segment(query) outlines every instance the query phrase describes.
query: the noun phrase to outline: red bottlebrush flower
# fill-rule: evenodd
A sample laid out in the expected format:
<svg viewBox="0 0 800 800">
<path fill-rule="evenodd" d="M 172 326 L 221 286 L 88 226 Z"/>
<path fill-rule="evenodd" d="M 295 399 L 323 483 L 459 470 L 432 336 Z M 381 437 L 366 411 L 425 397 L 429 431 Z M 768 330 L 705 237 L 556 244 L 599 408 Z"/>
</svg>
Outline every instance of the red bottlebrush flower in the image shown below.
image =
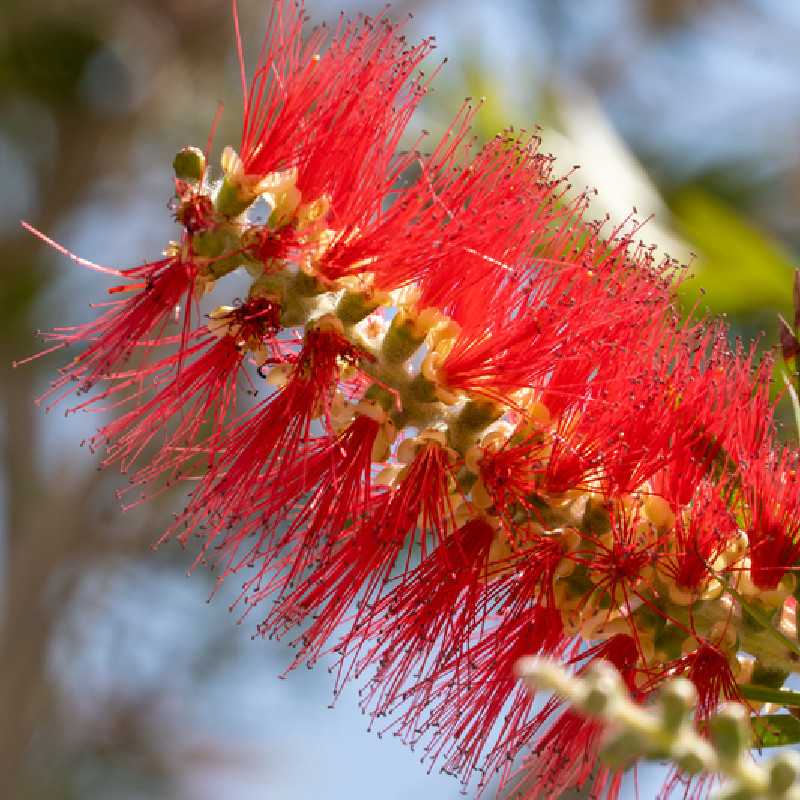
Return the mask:
<svg viewBox="0 0 800 800">
<path fill-rule="evenodd" d="M 403 691 L 397 685 L 393 694 L 376 692 L 386 681 L 383 671 L 394 677 L 391 663 L 379 668 L 363 704 L 370 703 L 372 720 L 377 720 L 391 712 L 399 713 L 397 720 L 384 727 L 415 748 L 422 745 L 425 759 L 432 765 L 439 763 L 442 771 L 457 776 L 465 786 L 478 773 L 481 788 L 495 771 L 505 768 L 529 740 L 533 697 L 522 689 L 514 675 L 513 666 L 523 653 L 538 653 L 561 656 L 570 641 L 564 636 L 559 613 L 555 609 L 529 604 L 525 613 L 510 617 L 476 631 L 470 644 L 431 671 L 432 676 Z"/>
<path fill-rule="evenodd" d="M 342 218 L 337 234 L 318 262 L 318 271 L 328 281 L 370 275 L 374 287 L 384 291 L 403 286 L 423 276 L 432 266 L 430 251 L 464 254 L 464 238 L 459 236 L 460 224 L 451 225 L 452 212 L 448 209 L 445 192 L 459 181 L 452 178 L 454 164 L 464 148 L 463 143 L 475 110 L 465 104 L 433 153 L 427 158 L 418 157 L 418 166 L 422 173 L 421 178 L 405 188 L 392 188 L 393 202 L 385 211 L 370 202 L 355 202 L 352 208 L 359 213 Z M 391 178 L 396 185 L 400 172 L 409 167 L 409 160 L 405 157 L 392 169 Z"/>
<path fill-rule="evenodd" d="M 273 630 L 297 624 L 298 619 L 316 617 L 303 634 L 298 661 L 305 659 L 315 660 L 324 644 L 334 632 L 355 600 L 359 599 L 354 628 L 361 612 L 366 613 L 370 603 L 390 581 L 395 564 L 404 552 L 405 570 L 409 567 L 415 546 L 419 546 L 422 558 L 430 557 L 428 552 L 441 553 L 435 546 L 444 540 L 452 526 L 452 511 L 447 490 L 451 467 L 448 451 L 435 441 L 421 442 L 413 461 L 397 487 L 376 496 L 365 518 L 354 522 L 343 530 L 333 544 L 330 557 L 325 559 L 300 582 L 291 595 L 282 600 L 268 617 L 263 627 Z M 348 651 L 347 635 L 340 647 Z"/>
<path fill-rule="evenodd" d="M 531 441 L 527 441 L 515 446 L 505 446 L 495 451 L 485 452 L 478 465 L 480 478 L 490 495 L 498 515 L 507 521 L 517 505 L 521 504 L 532 509 L 536 506 L 528 499 L 537 492 L 542 465 L 546 461 L 543 438 L 535 435 Z"/>
<path fill-rule="evenodd" d="M 746 500 L 746 529 L 749 541 L 750 570 L 753 583 L 761 589 L 774 589 L 788 571 L 794 567 L 800 555 L 800 466 L 797 452 L 787 448 L 778 453 L 763 451 L 761 458 L 746 471 L 743 477 L 743 490 Z"/>
<path fill-rule="evenodd" d="M 562 654 L 571 640 L 564 632 L 560 612 L 554 607 L 553 578 L 564 553 L 558 540 L 540 541 L 538 549 L 529 541 L 530 552 L 537 552 L 536 560 L 509 554 L 508 548 L 497 555 L 491 545 L 486 563 L 486 531 L 473 527 L 464 531 L 479 548 L 479 560 L 472 565 L 482 573 L 481 586 L 463 590 L 456 607 L 465 611 L 456 618 L 462 624 L 449 626 L 438 638 L 439 652 L 434 651 L 434 641 L 420 642 L 410 633 L 401 614 L 386 616 L 381 632 L 364 631 L 364 638 L 375 635 L 380 646 L 385 636 L 388 646 L 363 657 L 360 670 L 371 661 L 378 665 L 361 703 L 375 721 L 393 712 L 400 713 L 397 721 L 386 727 L 412 745 L 425 741 L 424 750 L 430 763 L 441 762 L 443 771 L 457 774 L 465 785 L 477 771 L 488 779 L 493 771 L 506 766 L 528 739 L 528 713 L 533 702 L 514 679 L 513 666 L 522 653 Z M 410 596 L 411 583 L 392 593 L 395 597 Z M 470 618 L 470 603 L 481 613 Z M 421 575 L 431 576 L 431 572 L 419 567 Z M 512 564 L 519 569 L 508 573 Z M 501 573 L 502 579 L 490 580 Z"/>
<path fill-rule="evenodd" d="M 671 674 L 683 674 L 694 684 L 698 694 L 697 713 L 698 720 L 706 720 L 711 716 L 721 703 L 734 701 L 741 702 L 742 696 L 733 674 L 728 656 L 713 642 L 701 642 L 696 649 L 673 664 Z"/>
<path fill-rule="evenodd" d="M 248 351 L 266 351 L 279 328 L 280 308 L 273 301 L 263 298 L 255 298 L 238 306 L 217 310 L 212 320 L 213 333 L 207 330 L 198 332 L 199 340 L 180 353 L 168 357 L 146 369 L 115 375 L 116 386 L 102 394 L 101 399 L 141 385 L 144 374 L 156 375 L 161 386 L 154 395 L 99 431 L 91 441 L 95 446 L 103 441 L 110 443 L 104 465 L 119 461 L 124 472 L 132 465 L 151 441 L 165 430 L 171 419 L 181 415 L 178 425 L 166 437 L 162 444 L 163 457 L 173 466 L 181 464 L 180 451 L 184 452 L 185 461 L 193 458 L 192 449 L 206 424 L 218 429 L 225 425 L 237 399 L 238 377 Z M 164 471 L 163 458 L 158 458 L 146 472 L 157 475 Z M 162 378 L 174 369 L 180 358 L 185 366 L 166 384 Z"/>
<path fill-rule="evenodd" d="M 96 321 L 73 327 L 56 329 L 44 334 L 46 340 L 58 343 L 51 350 L 78 344 L 86 344 L 85 349 L 66 366 L 60 370 L 61 374 L 42 399 L 54 396 L 53 405 L 75 392 L 86 393 L 99 381 L 107 379 L 132 353 L 138 345 L 146 344 L 148 339 L 157 339 L 164 336 L 169 321 L 182 318 L 182 341 L 189 339 L 190 313 L 197 271 L 193 262 L 185 262 L 176 257 L 169 257 L 160 261 L 121 271 L 122 276 L 133 283 L 120 285 L 109 290 L 110 294 L 135 293 L 125 299 L 115 300 L 107 304 L 107 310 Z"/>
<path fill-rule="evenodd" d="M 356 661 L 353 668 L 358 675 L 374 664 L 379 666 L 380 677 L 373 681 L 377 694 L 366 693 L 362 704 L 380 709 L 402 697 L 409 684 L 417 682 L 414 676 L 438 668 L 431 665 L 449 661 L 462 648 L 470 632 L 488 614 L 486 582 L 497 567 L 490 560 L 497 531 L 484 520 L 474 518 L 452 533 L 417 567 L 408 572 L 401 584 L 379 599 L 369 610 L 369 623 L 362 626 L 348 644 L 357 657 L 347 651 L 341 654 L 342 661 Z M 341 669 L 339 673 L 349 676 L 350 670 Z"/>
<path fill-rule="evenodd" d="M 303 348 L 296 358 L 287 384 L 254 409 L 209 438 L 207 448 L 219 456 L 194 492 L 190 504 L 165 537 L 177 535 L 182 543 L 207 519 L 211 522 L 210 529 L 205 535 L 204 552 L 214 543 L 217 537 L 230 523 L 248 512 L 256 500 L 261 477 L 279 464 L 293 464 L 302 452 L 304 443 L 310 439 L 312 421 L 319 416 L 327 419 L 340 368 L 340 360 L 356 364 L 364 355 L 343 338 L 335 327 L 331 328 L 323 322 L 307 333 Z"/>
<path fill-rule="evenodd" d="M 300 190 L 296 201 L 310 202 L 329 195 L 333 221 L 353 200 L 371 203 L 377 212 L 382 197 L 374 195 L 379 186 L 388 189 L 387 172 L 407 123 L 426 90 L 421 78 L 408 80 L 433 47 L 430 40 L 411 47 L 397 33 L 397 28 L 386 17 L 364 18 L 357 25 L 342 18 L 329 42 L 326 29 L 318 27 L 307 40 L 303 40 L 304 4 L 279 0 L 273 4 L 268 29 L 252 79 L 248 83 L 240 46 L 244 108 L 241 153 L 244 180 L 256 181 L 268 175 L 296 169 L 296 180 L 286 184 Z"/>
<path fill-rule="evenodd" d="M 245 582 L 242 596 L 249 609 L 290 587 L 316 562 L 328 558 L 342 530 L 367 513 L 372 495 L 371 475 L 373 451 L 380 428 L 379 421 L 365 414 L 359 414 L 353 422 L 336 437 L 321 437 L 314 440 L 291 464 L 279 465 L 260 479 L 255 494 L 257 498 L 248 512 L 248 519 L 226 533 L 224 542 L 219 545 L 227 565 L 222 577 L 237 572 L 245 566 L 259 564 L 255 574 Z M 256 542 L 248 546 L 248 538 L 255 534 Z"/>
<path fill-rule="evenodd" d="M 667 543 L 672 550 L 660 559 L 661 569 L 672 577 L 678 587 L 693 591 L 698 589 L 708 581 L 716 559 L 738 535 L 736 523 L 725 501 L 725 485 L 718 487 L 705 480 L 697 489 L 688 512 L 675 514 L 670 510 L 669 515 L 674 518 L 674 538 Z"/>
<path fill-rule="evenodd" d="M 663 537 L 641 519 L 637 509 L 628 510 L 620 503 L 611 507 L 609 516 L 610 528 L 607 533 L 598 535 L 582 532 L 583 540 L 574 556 L 574 561 L 587 571 L 591 583 L 582 599 L 585 608 L 594 613 L 594 618 L 585 620 L 583 631 L 589 639 L 596 623 L 601 630 L 605 624 L 622 624 L 638 647 L 641 657 L 645 658 L 646 650 L 632 613 L 641 605 L 650 606 L 649 594 L 652 588 L 652 568 L 663 545 Z"/>
<path fill-rule="evenodd" d="M 441 373 L 448 387 L 476 393 L 506 402 L 512 392 L 532 387 L 544 392 L 553 364 L 574 362 L 581 365 L 588 359 L 597 367 L 634 341 L 639 341 L 640 332 L 654 325 L 654 308 L 668 303 L 668 292 L 644 272 L 632 270 L 625 262 L 628 243 L 624 241 L 608 255 L 604 252 L 595 263 L 559 265 L 538 264 L 536 251 L 526 254 L 535 266 L 500 284 L 501 292 L 490 300 L 490 313 L 486 318 L 476 317 L 464 329 L 442 364 Z"/>
</svg>

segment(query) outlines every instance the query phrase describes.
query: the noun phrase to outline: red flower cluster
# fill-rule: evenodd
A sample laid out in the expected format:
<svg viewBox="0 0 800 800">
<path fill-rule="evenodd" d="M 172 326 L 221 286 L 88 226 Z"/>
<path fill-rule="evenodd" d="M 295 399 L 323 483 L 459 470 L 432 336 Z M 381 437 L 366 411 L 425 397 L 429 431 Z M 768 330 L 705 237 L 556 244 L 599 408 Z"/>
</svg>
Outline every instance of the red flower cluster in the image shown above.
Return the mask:
<svg viewBox="0 0 800 800">
<path fill-rule="evenodd" d="M 74 408 L 120 411 L 92 440 L 147 495 L 191 476 L 188 504 L 163 537 L 201 541 L 199 561 L 215 561 L 222 577 L 244 575 L 243 608 L 270 606 L 259 628 L 266 635 L 291 635 L 299 663 L 332 653 L 338 666 L 337 692 L 347 678 L 364 678 L 363 706 L 378 725 L 423 748 L 432 763 L 482 787 L 496 774 L 531 798 L 552 797 L 592 779 L 596 793 L 618 794 L 620 775 L 592 770 L 601 728 L 551 701 L 540 709 L 514 679 L 513 666 L 522 655 L 549 654 L 582 669 L 594 659 L 610 659 L 641 701 L 669 675 L 685 674 L 699 687 L 701 717 L 739 694 L 740 652 L 759 658 L 765 632 L 743 622 L 742 597 L 785 623 L 800 550 L 800 501 L 796 453 L 776 445 L 769 392 L 770 363 L 754 366 L 752 353 L 727 346 L 725 329 L 679 321 L 672 303 L 678 268 L 633 239 L 637 230 L 587 220 L 587 197 L 572 198 L 533 136 L 504 134 L 477 150 L 469 134 L 474 109 L 467 103 L 430 155 L 398 150 L 399 141 L 429 84 L 417 71 L 432 42 L 410 46 L 386 18 L 362 19 L 304 35 L 303 5 L 277 0 L 252 80 L 242 70 L 245 100 L 241 153 L 225 148 L 222 178 L 213 181 L 203 153 L 188 147 L 177 156 L 175 213 L 183 233 L 163 260 L 117 274 L 133 283 L 109 289 L 114 298 L 97 321 L 48 334 L 57 345 L 85 345 L 52 386 L 53 401 L 97 389 Z M 213 311 L 197 328 L 199 301 L 239 267 L 253 278 L 249 294 Z M 261 197 L 271 209 L 266 223 L 249 220 L 248 209 Z M 243 410 L 240 401 L 262 386 L 273 387 L 261 402 Z M 772 649 L 770 667 L 791 670 Z"/>
</svg>

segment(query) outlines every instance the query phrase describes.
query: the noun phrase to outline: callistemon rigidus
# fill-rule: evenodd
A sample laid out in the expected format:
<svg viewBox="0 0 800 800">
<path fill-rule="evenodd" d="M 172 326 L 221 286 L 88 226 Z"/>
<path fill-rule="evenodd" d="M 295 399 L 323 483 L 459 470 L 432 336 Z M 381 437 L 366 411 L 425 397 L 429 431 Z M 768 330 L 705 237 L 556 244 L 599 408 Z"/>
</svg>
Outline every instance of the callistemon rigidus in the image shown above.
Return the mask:
<svg viewBox="0 0 800 800">
<path fill-rule="evenodd" d="M 595 793 L 618 794 L 621 775 L 593 767 L 602 725 L 549 700 L 542 708 L 517 682 L 512 667 L 521 656 L 546 653 L 581 671 L 598 658 L 613 662 L 638 702 L 676 673 L 697 684 L 699 725 L 724 700 L 742 700 L 760 682 L 774 688 L 797 668 L 793 569 L 800 558 L 800 500 L 797 453 L 776 443 L 767 362 L 757 365 L 750 350 L 729 347 L 724 327 L 682 321 L 672 302 L 681 270 L 635 240 L 636 227 L 588 220 L 586 195 L 575 198 L 533 136 L 508 133 L 478 148 L 469 131 L 475 109 L 467 102 L 427 156 L 400 141 L 429 84 L 419 69 L 433 43 L 409 44 L 385 16 L 306 31 L 302 4 L 276 0 L 253 76 L 242 69 L 245 102 L 241 144 L 222 150 L 220 175 L 198 148 L 186 147 L 176 156 L 174 214 L 182 233 L 158 261 L 111 273 L 110 300 L 95 321 L 45 334 L 55 348 L 80 345 L 43 401 L 115 413 L 90 442 L 129 475 L 137 500 L 185 484 L 188 501 L 162 539 L 200 540 L 198 560 L 242 582 L 239 609 L 258 608 L 261 633 L 291 638 L 299 663 L 334 657 L 337 692 L 348 678 L 363 681 L 362 704 L 376 725 L 422 747 L 430 762 L 481 788 L 496 774 L 534 799 L 591 782 Z M 250 287 L 203 316 L 198 303 L 213 290 L 216 299 L 235 270 L 250 277 Z M 267 221 L 252 212 L 256 200 L 267 203 Z"/>
</svg>

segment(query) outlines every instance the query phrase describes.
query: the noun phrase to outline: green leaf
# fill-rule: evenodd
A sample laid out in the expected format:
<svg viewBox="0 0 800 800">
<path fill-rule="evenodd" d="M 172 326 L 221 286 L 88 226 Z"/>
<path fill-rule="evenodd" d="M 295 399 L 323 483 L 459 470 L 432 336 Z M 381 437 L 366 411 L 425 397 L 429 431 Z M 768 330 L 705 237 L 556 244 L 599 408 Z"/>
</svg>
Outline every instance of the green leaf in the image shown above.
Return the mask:
<svg viewBox="0 0 800 800">
<path fill-rule="evenodd" d="M 758 749 L 782 746 L 800 743 L 800 720 L 790 714 L 776 714 L 756 717 L 751 718 L 754 741 L 752 745 Z"/>
<path fill-rule="evenodd" d="M 691 307 L 696 301 L 714 313 L 757 314 L 767 308 L 782 312 L 791 319 L 794 266 L 791 256 L 766 235 L 717 198 L 697 187 L 680 193 L 671 204 L 679 230 L 697 250 L 698 258 L 691 271 L 695 277 L 682 283 L 680 294 L 684 306 Z"/>
<path fill-rule="evenodd" d="M 746 699 L 761 702 L 768 702 L 782 706 L 792 708 L 800 708 L 800 692 L 786 689 L 778 689 L 752 684 L 743 684 L 739 686 L 742 697 Z"/>
</svg>

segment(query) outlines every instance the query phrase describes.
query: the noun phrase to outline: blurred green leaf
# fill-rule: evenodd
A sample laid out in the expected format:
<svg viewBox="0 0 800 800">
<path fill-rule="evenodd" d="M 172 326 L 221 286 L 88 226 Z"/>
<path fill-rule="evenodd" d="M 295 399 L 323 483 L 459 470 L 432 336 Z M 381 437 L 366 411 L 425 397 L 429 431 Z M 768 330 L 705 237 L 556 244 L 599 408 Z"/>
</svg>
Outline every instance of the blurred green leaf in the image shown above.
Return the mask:
<svg viewBox="0 0 800 800">
<path fill-rule="evenodd" d="M 481 112 L 475 120 L 474 129 L 482 141 L 488 141 L 498 134 L 508 129 L 509 122 L 513 117 L 511 109 L 507 108 L 503 98 L 503 88 L 498 82 L 496 76 L 478 56 L 466 61 L 463 66 L 463 77 L 467 92 L 473 99 L 475 103 L 482 102 Z"/>
<path fill-rule="evenodd" d="M 766 686 L 751 684 L 740 684 L 739 691 L 743 698 L 760 702 L 767 702 L 782 706 L 789 708 L 800 708 L 800 692 L 783 688 L 775 688 Z"/>
<path fill-rule="evenodd" d="M 794 265 L 791 256 L 767 236 L 718 199 L 698 188 L 684 191 L 674 199 L 672 206 L 678 228 L 695 248 L 698 258 L 692 269 L 694 277 L 683 284 L 679 293 L 684 306 L 691 307 L 699 300 L 702 308 L 718 313 L 745 315 L 758 313 L 767 308 L 791 314 Z"/>
<path fill-rule="evenodd" d="M 800 743 L 800 720 L 790 714 L 773 714 L 753 718 L 753 724 L 754 746 L 758 748 L 768 748 Z"/>
</svg>

